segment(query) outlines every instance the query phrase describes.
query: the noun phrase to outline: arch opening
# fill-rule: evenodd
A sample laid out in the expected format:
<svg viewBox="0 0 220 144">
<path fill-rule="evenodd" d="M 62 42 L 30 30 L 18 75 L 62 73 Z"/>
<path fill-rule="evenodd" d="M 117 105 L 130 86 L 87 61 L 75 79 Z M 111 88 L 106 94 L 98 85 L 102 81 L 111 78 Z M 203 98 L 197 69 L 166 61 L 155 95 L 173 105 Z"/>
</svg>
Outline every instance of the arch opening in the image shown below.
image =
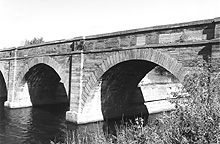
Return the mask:
<svg viewBox="0 0 220 144">
<path fill-rule="evenodd" d="M 7 100 L 7 89 L 5 80 L 1 71 L 0 72 L 0 98 L 2 102 L 3 100 L 3 102 Z"/>
<path fill-rule="evenodd" d="M 144 60 L 129 60 L 117 64 L 112 67 L 105 72 L 101 77 L 101 109 L 104 119 L 109 119 L 133 118 L 138 116 L 142 116 L 143 118 L 148 119 L 149 114 L 159 112 L 160 106 L 159 102 L 164 101 L 171 91 L 175 91 L 182 85 L 177 78 L 172 74 L 164 68 L 152 62 Z M 168 110 L 171 105 L 162 106 L 161 112 Z M 153 105 L 159 108 L 152 107 Z"/>
<path fill-rule="evenodd" d="M 41 63 L 36 65 L 35 65 L 29 69 L 29 71 L 25 74 L 23 79 L 23 83 L 27 83 L 28 90 L 30 97 L 31 102 L 33 106 L 35 106 L 51 104 L 65 103 L 69 102 L 65 87 L 64 88 L 64 84 L 61 82 L 61 78 L 60 77 L 54 69 L 48 65 Z"/>
</svg>

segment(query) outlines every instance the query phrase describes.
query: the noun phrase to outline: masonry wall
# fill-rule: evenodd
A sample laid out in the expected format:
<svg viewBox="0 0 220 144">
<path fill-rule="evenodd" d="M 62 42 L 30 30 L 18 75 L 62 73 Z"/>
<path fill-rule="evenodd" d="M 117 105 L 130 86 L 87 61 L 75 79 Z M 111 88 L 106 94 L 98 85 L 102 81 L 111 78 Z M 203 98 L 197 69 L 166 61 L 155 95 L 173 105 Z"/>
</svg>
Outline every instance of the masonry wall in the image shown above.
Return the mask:
<svg viewBox="0 0 220 144">
<path fill-rule="evenodd" d="M 189 23 L 176 24 L 170 25 L 150 27 L 148 28 L 137 29 L 131 30 L 99 35 L 89 36 L 85 37 L 85 46 L 84 50 L 97 50 L 104 49 L 102 50 L 111 49 L 122 49 L 131 48 L 134 46 L 139 46 L 157 44 L 167 44 L 176 43 L 195 42 L 204 40 L 208 40 L 219 37 L 219 24 L 218 26 L 219 21 L 217 19 L 215 20 L 211 20 L 197 21 Z M 81 42 L 76 42 L 74 47 L 77 49 L 77 48 L 80 43 Z"/>
<path fill-rule="evenodd" d="M 9 64 L 9 69 L 7 74 L 9 78 L 8 83 L 8 98 L 7 105 L 10 107 L 14 107 L 21 106 L 22 108 L 22 102 L 20 101 L 26 101 L 20 96 L 28 94 L 24 94 L 24 91 L 28 92 L 28 90 L 23 90 L 26 89 L 24 85 L 24 77 L 30 68 L 38 64 L 42 63 L 47 65 L 51 67 L 56 71 L 59 72 L 58 74 L 61 78 L 63 86 L 62 87 L 65 87 L 65 90 L 68 95 L 69 98 L 70 96 L 69 91 L 70 87 L 69 82 L 70 84 L 69 74 L 70 76 L 70 67 L 69 69 L 70 61 L 70 57 L 67 53 L 71 51 L 70 44 L 72 43 L 57 43 L 59 44 L 34 45 L 30 46 L 20 47 L 16 49 L 12 48 L 13 49 L 2 50 L 0 53 L 0 57 L 1 61 L 7 62 L 11 64 Z M 10 106 L 10 103 L 21 103 L 19 104 L 15 104 L 15 106 Z M 61 92 L 57 92 L 56 96 L 57 95 L 62 93 Z M 60 84 L 58 89 L 62 89 Z M 62 94 L 64 93 L 63 91 Z"/>
<path fill-rule="evenodd" d="M 112 33 L 100 35 L 88 36 L 83 39 L 76 40 L 74 43 L 74 51 L 82 50 L 84 51 L 83 70 L 83 89 L 81 105 L 82 111 L 84 106 L 93 101 L 93 94 L 91 94 L 94 88 L 97 88 L 98 82 L 100 77 L 100 73 L 104 73 L 100 68 L 105 60 L 109 60 L 109 62 L 104 63 L 105 66 L 112 63 L 115 63 L 117 58 L 118 53 L 130 53 L 132 58 L 138 59 L 138 56 L 134 56 L 132 52 L 128 52 L 134 49 L 147 49 L 151 48 L 178 61 L 187 71 L 195 71 L 199 63 L 203 60 L 208 60 L 209 57 L 212 56 L 212 63 L 217 69 L 218 57 L 214 57 L 217 53 L 211 55 L 214 47 L 218 49 L 219 44 L 214 45 L 219 41 L 209 42 L 219 37 L 219 19 L 210 20 L 198 21 L 194 22 L 155 27 L 131 30 Z M 161 57 L 157 58 L 161 60 Z"/>
<path fill-rule="evenodd" d="M 53 67 L 55 71 L 57 71 L 63 82 L 70 98 L 70 110 L 68 116 L 70 121 L 74 119 L 77 121 L 77 117 L 83 113 L 86 105 L 95 105 L 96 103 L 93 104 L 95 94 L 99 88 L 102 76 L 104 74 L 112 67 L 113 67 L 117 64 L 130 60 L 141 60 L 154 62 L 166 68 L 176 76 L 183 80 L 184 74 L 190 71 L 195 71 L 198 64 L 201 60 L 209 61 L 211 56 L 212 72 L 219 72 L 220 53 L 219 49 L 220 27 L 220 19 L 218 18 L 213 19 L 177 24 L 144 28 L 90 36 L 86 36 L 85 38 L 79 37 L 69 40 L 63 40 L 22 47 L 5 49 L 0 51 L 0 70 L 2 73 L 5 80 L 8 91 L 8 101 L 11 102 L 20 98 L 16 96 L 15 92 L 19 92 L 21 88 L 23 77 L 28 70 L 33 66 L 39 63 L 44 63 Z"/>
<path fill-rule="evenodd" d="M 70 110 L 76 112 L 76 113 L 78 112 L 78 108 L 80 101 L 80 86 L 81 78 L 80 80 L 81 72 L 81 55 L 79 54 L 73 54 L 71 57 L 71 66 L 70 64 L 71 70 L 71 87 L 70 91 L 71 95 L 70 100 Z"/>
</svg>

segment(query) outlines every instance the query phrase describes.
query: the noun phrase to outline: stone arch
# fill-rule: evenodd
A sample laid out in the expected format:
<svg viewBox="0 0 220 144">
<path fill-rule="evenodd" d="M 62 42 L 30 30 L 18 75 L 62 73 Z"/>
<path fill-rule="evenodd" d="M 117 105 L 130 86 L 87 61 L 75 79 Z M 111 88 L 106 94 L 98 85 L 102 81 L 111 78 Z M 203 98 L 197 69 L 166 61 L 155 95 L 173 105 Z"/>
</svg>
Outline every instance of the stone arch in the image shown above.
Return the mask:
<svg viewBox="0 0 220 144">
<path fill-rule="evenodd" d="M 2 72 L 1 71 L 0 69 L 0 98 L 3 98 L 5 101 L 7 98 L 7 91 L 8 93 L 7 88 L 6 84 L 5 79 Z"/>
<path fill-rule="evenodd" d="M 20 85 L 23 85 L 24 79 L 25 74 L 29 71 L 29 69 L 36 65 L 41 63 L 44 64 L 48 65 L 49 66 L 54 69 L 55 72 L 60 76 L 61 80 L 60 83 L 61 81 L 64 85 L 66 91 L 68 92 L 68 77 L 60 64 L 52 58 L 48 56 L 49 57 L 35 57 L 26 63 L 23 69 L 18 75 L 18 80 L 16 88 L 19 90 Z"/>
<path fill-rule="evenodd" d="M 87 80 L 88 82 L 85 86 L 83 92 L 82 91 L 82 96 L 84 100 L 80 102 L 81 106 L 81 110 L 83 110 L 84 106 L 90 98 L 90 93 L 93 88 L 98 84 L 98 81 L 103 74 L 109 69 L 113 66 L 122 62 L 130 60 L 144 60 L 155 63 L 156 64 L 163 67 L 169 71 L 171 73 L 181 82 L 183 82 L 184 78 L 188 73 L 188 71 L 184 68 L 182 64 L 175 59 L 173 58 L 169 55 L 165 53 L 160 52 L 160 51 L 150 48 L 148 49 L 135 49 L 120 51 L 115 52 L 110 56 L 104 60 L 102 62 L 99 67 L 94 71 L 93 72 Z"/>
</svg>

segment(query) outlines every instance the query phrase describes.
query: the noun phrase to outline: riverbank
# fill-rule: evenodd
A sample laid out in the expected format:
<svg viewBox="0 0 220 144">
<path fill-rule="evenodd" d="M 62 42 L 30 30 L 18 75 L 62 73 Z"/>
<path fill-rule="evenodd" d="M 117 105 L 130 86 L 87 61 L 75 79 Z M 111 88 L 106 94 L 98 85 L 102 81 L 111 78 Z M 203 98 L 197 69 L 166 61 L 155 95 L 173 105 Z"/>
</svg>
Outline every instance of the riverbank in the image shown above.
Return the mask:
<svg viewBox="0 0 220 144">
<path fill-rule="evenodd" d="M 119 143 L 142 143 L 146 141 L 155 143 L 155 140 L 151 138 L 152 132 L 149 131 L 152 127 L 154 123 L 155 118 L 163 114 L 156 114 L 148 117 L 148 123 L 147 125 L 143 118 L 139 117 L 138 117 L 131 119 L 114 120 L 95 123 L 91 123 L 86 125 L 80 125 L 80 129 L 75 130 L 77 126 L 69 124 L 70 128 L 72 126 L 73 131 L 69 129 L 66 134 L 65 142 L 63 143 L 62 144 L 108 144 Z M 53 140 L 55 141 L 51 141 L 51 144 L 61 144 L 59 141 Z"/>
</svg>

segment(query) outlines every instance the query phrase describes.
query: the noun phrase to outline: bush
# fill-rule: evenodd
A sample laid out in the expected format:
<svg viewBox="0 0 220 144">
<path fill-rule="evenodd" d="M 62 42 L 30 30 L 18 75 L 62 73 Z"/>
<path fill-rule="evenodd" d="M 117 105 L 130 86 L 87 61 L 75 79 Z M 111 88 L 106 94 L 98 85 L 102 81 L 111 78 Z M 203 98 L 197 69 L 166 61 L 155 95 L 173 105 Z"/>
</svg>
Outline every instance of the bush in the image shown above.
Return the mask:
<svg viewBox="0 0 220 144">
<path fill-rule="evenodd" d="M 122 125 L 118 128 L 119 127 L 116 127 L 117 137 L 112 138 L 112 143 L 125 144 L 131 143 L 138 144 L 160 144 L 164 142 L 160 139 L 160 138 L 158 134 L 157 134 L 155 130 L 148 126 L 144 126 L 143 119 L 141 118 L 136 118 L 134 123 L 130 122 L 127 122 Z"/>
<path fill-rule="evenodd" d="M 220 85 L 219 79 L 219 75 L 217 74 L 210 73 L 209 69 L 204 68 L 201 73 L 196 73 L 192 75 L 187 76 L 184 83 L 185 88 L 182 92 L 173 94 L 178 99 L 171 102 L 176 103 L 176 109 L 169 114 L 165 114 L 160 118 L 155 121 L 154 125 L 156 132 L 160 137 L 163 142 L 168 144 L 172 143 L 173 144 L 200 144 L 219 143 L 220 137 L 220 106 L 219 83 Z M 186 93 L 187 92 L 191 95 L 187 95 Z"/>
</svg>

